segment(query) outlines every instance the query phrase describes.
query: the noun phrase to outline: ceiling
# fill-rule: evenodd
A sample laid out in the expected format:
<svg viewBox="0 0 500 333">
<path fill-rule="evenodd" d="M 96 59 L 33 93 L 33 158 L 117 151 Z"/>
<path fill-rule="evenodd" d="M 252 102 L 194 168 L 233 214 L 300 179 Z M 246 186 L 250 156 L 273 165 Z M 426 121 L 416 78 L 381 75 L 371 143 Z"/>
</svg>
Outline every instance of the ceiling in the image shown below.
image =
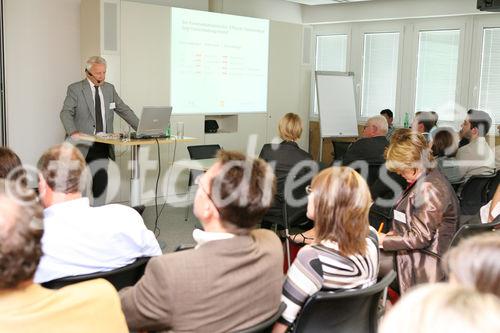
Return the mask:
<svg viewBox="0 0 500 333">
<path fill-rule="evenodd" d="M 374 1 L 372 0 L 285 0 L 288 1 L 298 3 L 306 5 L 319 5 L 330 4 L 349 3 L 355 2 L 370 1 Z"/>
</svg>

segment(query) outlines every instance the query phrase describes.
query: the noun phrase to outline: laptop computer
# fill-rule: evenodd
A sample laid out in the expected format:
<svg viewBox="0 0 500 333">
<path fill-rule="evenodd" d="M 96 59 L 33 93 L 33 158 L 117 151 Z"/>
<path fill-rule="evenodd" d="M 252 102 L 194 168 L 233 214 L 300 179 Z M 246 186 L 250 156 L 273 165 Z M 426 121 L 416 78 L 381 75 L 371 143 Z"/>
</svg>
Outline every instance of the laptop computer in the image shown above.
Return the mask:
<svg viewBox="0 0 500 333">
<path fill-rule="evenodd" d="M 170 137 L 166 133 L 166 131 L 169 126 L 170 118 L 172 111 L 172 106 L 163 106 L 161 107 L 143 107 L 143 108 L 137 131 L 135 134 L 135 138 L 139 139 L 152 138 L 161 138 Z"/>
</svg>

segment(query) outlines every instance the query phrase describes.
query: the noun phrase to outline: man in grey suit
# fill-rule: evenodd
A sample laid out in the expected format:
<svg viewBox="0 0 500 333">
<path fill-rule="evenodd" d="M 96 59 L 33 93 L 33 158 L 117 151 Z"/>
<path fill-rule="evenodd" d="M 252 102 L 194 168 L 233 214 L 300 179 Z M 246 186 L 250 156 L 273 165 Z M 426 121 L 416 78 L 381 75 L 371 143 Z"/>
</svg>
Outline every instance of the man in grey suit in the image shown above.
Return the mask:
<svg viewBox="0 0 500 333">
<path fill-rule="evenodd" d="M 73 140 L 78 140 L 78 134 L 82 133 L 92 135 L 100 133 L 113 133 L 113 120 L 115 112 L 136 130 L 139 120 L 129 106 L 124 103 L 118 95 L 113 85 L 105 81 L 106 67 L 106 62 L 104 58 L 95 55 L 87 60 L 85 69 L 86 79 L 69 85 L 62 109 L 60 113 L 60 118 L 68 136 Z M 115 159 L 113 146 L 96 142 L 92 146 L 79 142 L 77 146 L 91 168 L 93 177 L 92 190 L 94 199 L 99 198 L 101 202 L 107 184 L 107 168 L 108 158 Z"/>
<path fill-rule="evenodd" d="M 135 286 L 123 289 L 120 293 L 122 308 L 131 331 L 151 331 L 170 330 L 176 332 L 233 332 L 250 327 L 270 317 L 279 307 L 283 276 L 283 251 L 280 241 L 274 233 L 265 229 L 252 230 L 255 225 L 260 222 L 270 205 L 275 191 L 275 179 L 271 167 L 261 159 L 248 159 L 240 153 L 220 151 L 217 162 L 198 180 L 198 187 L 194 202 L 194 214 L 202 223 L 204 231 L 194 230 L 193 237 L 198 244 L 194 249 L 162 255 L 149 261 L 144 275 Z"/>
</svg>

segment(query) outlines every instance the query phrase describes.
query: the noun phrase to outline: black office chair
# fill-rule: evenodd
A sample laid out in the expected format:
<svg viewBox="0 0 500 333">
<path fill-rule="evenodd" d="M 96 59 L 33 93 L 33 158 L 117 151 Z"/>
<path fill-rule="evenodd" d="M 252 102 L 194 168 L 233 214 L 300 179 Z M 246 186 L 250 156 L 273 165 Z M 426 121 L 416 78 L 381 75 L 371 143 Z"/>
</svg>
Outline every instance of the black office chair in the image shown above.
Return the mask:
<svg viewBox="0 0 500 333">
<path fill-rule="evenodd" d="M 461 210 L 461 214 L 466 215 L 473 215 L 477 214 L 482 206 L 488 202 L 488 191 L 490 182 L 495 181 L 496 174 L 486 176 L 473 176 L 468 179 L 459 189 L 459 197 Z"/>
<path fill-rule="evenodd" d="M 103 272 L 98 272 L 89 274 L 74 276 L 70 276 L 57 279 L 42 283 L 43 287 L 51 289 L 59 289 L 66 286 L 80 282 L 99 278 L 103 278 L 110 282 L 115 288 L 118 291 L 123 288 L 128 286 L 132 286 L 143 276 L 148 260 L 149 262 L 150 257 L 141 257 L 132 263 L 126 266 L 109 271 Z"/>
<path fill-rule="evenodd" d="M 256 325 L 249 328 L 242 330 L 236 332 L 238 333 L 267 333 L 272 331 L 272 328 L 274 324 L 278 319 L 284 311 L 286 307 L 286 303 L 281 303 L 279 307 L 277 312 L 272 315 L 271 317 L 260 323 Z"/>
<path fill-rule="evenodd" d="M 333 150 L 334 162 L 338 161 L 342 161 L 343 157 L 351 144 L 351 142 L 341 142 L 333 140 L 332 139 Z"/>
<path fill-rule="evenodd" d="M 223 148 L 218 144 L 212 144 L 210 145 L 203 145 L 189 146 L 187 147 L 189 155 L 191 160 L 195 160 L 215 158 L 218 151 Z M 192 186 L 196 177 L 203 173 L 203 171 L 197 170 L 190 170 L 190 173 L 188 183 L 188 201 L 190 201 L 189 195 L 191 186 Z M 186 208 L 185 215 L 185 220 L 187 222 L 190 208 L 189 203 Z"/>
<path fill-rule="evenodd" d="M 462 225 L 458 231 L 455 234 L 450 244 L 450 248 L 458 245 L 460 241 L 466 238 L 479 234 L 491 232 L 500 232 L 500 225 L 500 218 L 496 218 L 492 223 L 476 224 L 468 224 Z"/>
<path fill-rule="evenodd" d="M 382 295 L 384 306 L 386 300 L 387 288 L 396 277 L 395 271 L 391 271 L 381 280 L 371 287 L 359 290 L 338 292 L 324 291 L 320 291 L 311 296 L 305 303 L 294 324 L 293 332 L 312 332 L 319 333 L 326 332 L 373 333 L 377 332 L 379 313 L 378 314 L 379 301 Z"/>
<path fill-rule="evenodd" d="M 488 185 L 487 192 L 487 201 L 493 200 L 492 199 L 495 193 L 500 182 L 500 170 L 497 170 L 495 177 L 491 179 Z"/>
<path fill-rule="evenodd" d="M 146 205 L 139 205 L 137 206 L 131 207 L 135 210 L 142 216 L 144 212 L 146 207 L 144 206 Z"/>
</svg>

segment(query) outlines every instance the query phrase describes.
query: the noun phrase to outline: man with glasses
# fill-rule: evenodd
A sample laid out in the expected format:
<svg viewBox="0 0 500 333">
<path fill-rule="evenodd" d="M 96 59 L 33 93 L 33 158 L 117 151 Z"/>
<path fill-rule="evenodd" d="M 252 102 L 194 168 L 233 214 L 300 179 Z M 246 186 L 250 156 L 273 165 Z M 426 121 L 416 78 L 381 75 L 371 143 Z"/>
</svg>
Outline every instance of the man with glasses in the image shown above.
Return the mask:
<svg viewBox="0 0 500 333">
<path fill-rule="evenodd" d="M 280 241 L 275 234 L 267 230 L 252 230 L 261 220 L 271 204 L 275 189 L 275 177 L 270 166 L 261 159 L 253 159 L 236 152 L 219 151 L 217 162 L 198 179 L 198 188 L 194 202 L 194 214 L 200 221 L 204 230 L 194 230 L 193 235 L 197 245 L 194 249 L 168 254 L 151 259 L 141 280 L 133 287 L 123 289 L 120 293 L 123 309 L 130 330 L 137 331 L 166 330 L 182 332 L 232 332 L 248 328 L 269 318 L 279 307 L 282 282 L 283 253 Z"/>
</svg>

